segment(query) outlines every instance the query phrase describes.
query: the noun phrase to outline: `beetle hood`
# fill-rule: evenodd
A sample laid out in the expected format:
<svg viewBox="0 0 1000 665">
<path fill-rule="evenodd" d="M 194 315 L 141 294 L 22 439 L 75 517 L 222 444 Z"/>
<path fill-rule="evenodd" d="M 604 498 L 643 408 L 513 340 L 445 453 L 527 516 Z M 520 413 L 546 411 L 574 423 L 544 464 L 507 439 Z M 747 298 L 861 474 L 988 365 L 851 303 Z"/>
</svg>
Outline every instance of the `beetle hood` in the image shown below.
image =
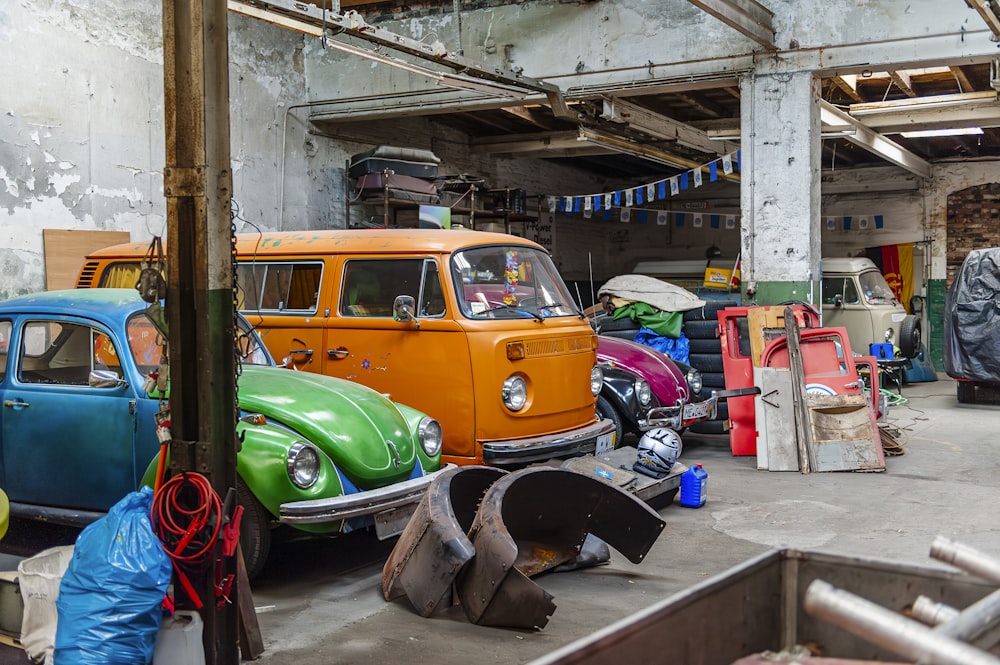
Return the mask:
<svg viewBox="0 0 1000 665">
<path fill-rule="evenodd" d="M 353 382 L 317 374 L 264 366 L 244 366 L 238 380 L 238 401 L 242 411 L 258 413 L 293 430 L 320 449 L 355 483 L 364 489 L 390 484 L 410 477 L 417 462 L 416 439 L 396 405 L 380 393 Z"/>
<path fill-rule="evenodd" d="M 684 374 L 668 356 L 652 348 L 630 341 L 608 336 L 600 335 L 598 339 L 597 359 L 599 363 L 605 363 L 630 372 L 646 380 L 649 384 L 652 391 L 663 405 L 674 405 L 679 398 L 688 401 L 687 390 Z"/>
</svg>

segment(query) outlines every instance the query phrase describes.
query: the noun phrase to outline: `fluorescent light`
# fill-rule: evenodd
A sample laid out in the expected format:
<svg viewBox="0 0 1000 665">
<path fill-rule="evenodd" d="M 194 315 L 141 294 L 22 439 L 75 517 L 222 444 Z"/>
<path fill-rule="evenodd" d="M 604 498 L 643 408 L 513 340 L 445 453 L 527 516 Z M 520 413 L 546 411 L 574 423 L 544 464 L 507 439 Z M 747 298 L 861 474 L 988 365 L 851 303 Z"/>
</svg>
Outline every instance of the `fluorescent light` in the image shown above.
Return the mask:
<svg viewBox="0 0 1000 665">
<path fill-rule="evenodd" d="M 529 96 L 532 92 L 488 80 L 460 74 L 444 73 L 438 81 L 438 85 L 499 95 L 519 99 Z"/>
<path fill-rule="evenodd" d="M 407 61 L 333 39 L 327 37 L 324 41 L 325 46 L 353 55 L 361 57 L 413 73 L 431 78 L 438 81 L 442 80 L 445 74 Z"/>
<path fill-rule="evenodd" d="M 983 130 L 978 127 L 968 127 L 966 128 L 952 128 L 936 129 L 920 130 L 900 132 L 900 135 L 907 138 L 932 137 L 967 135 L 979 135 L 983 134 Z"/>
</svg>

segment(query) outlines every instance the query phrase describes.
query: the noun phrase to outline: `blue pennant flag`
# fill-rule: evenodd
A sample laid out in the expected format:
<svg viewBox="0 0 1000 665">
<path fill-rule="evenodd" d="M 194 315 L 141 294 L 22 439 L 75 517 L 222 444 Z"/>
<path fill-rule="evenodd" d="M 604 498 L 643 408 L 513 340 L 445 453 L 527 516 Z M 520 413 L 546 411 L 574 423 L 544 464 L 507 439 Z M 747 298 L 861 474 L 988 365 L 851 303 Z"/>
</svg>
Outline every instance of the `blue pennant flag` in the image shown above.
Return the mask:
<svg viewBox="0 0 1000 665">
<path fill-rule="evenodd" d="M 684 190 L 688 189 L 688 172 L 683 172 L 685 173 L 680 174 L 680 189 Z"/>
<path fill-rule="evenodd" d="M 709 164 L 710 183 L 718 180 L 717 162 L 718 161 L 714 161 Z"/>
<path fill-rule="evenodd" d="M 644 201 L 643 200 L 643 189 L 638 187 L 635 191 L 636 201 L 636 205 L 642 205 Z"/>
<path fill-rule="evenodd" d="M 843 219 L 843 227 L 845 231 L 851 229 L 851 224 L 852 218 L 849 216 L 845 216 Z"/>
<path fill-rule="evenodd" d="M 658 183 L 658 198 L 662 200 L 666 198 L 666 181 L 662 181 Z"/>
<path fill-rule="evenodd" d="M 741 150 L 737 150 L 736 154 L 737 162 L 736 164 L 737 170 L 741 170 Z"/>
<path fill-rule="evenodd" d="M 721 216 L 716 214 L 712 214 L 714 215 L 710 215 L 710 226 L 717 229 L 720 228 Z"/>
<path fill-rule="evenodd" d="M 678 228 L 684 226 L 684 216 L 685 214 L 681 212 L 677 212 L 675 215 L 675 224 Z"/>
<path fill-rule="evenodd" d="M 884 224 L 884 219 L 882 215 L 874 215 L 875 225 L 875 229 L 882 229 Z"/>
<path fill-rule="evenodd" d="M 602 197 L 600 196 L 594 196 L 594 210 L 597 211 L 601 210 L 601 205 Z"/>
<path fill-rule="evenodd" d="M 647 224 L 648 220 L 648 211 L 643 209 L 637 211 L 637 224 Z"/>
<path fill-rule="evenodd" d="M 614 205 L 619 206 L 621 202 L 621 196 L 622 192 L 620 191 L 615 191 L 613 197 Z"/>
<path fill-rule="evenodd" d="M 611 221 L 612 216 L 612 212 L 610 208 L 606 208 L 602 210 L 602 221 Z"/>
</svg>

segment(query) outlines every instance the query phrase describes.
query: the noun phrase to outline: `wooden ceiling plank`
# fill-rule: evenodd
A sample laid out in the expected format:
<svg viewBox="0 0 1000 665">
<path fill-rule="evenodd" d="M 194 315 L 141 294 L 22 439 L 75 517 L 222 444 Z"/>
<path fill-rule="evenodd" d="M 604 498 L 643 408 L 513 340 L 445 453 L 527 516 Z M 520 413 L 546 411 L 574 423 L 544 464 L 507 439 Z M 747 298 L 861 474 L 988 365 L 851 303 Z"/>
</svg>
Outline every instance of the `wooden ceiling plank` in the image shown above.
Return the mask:
<svg viewBox="0 0 1000 665">
<path fill-rule="evenodd" d="M 763 46 L 769 50 L 778 50 L 774 41 L 773 12 L 754 0 L 688 0 L 693 4 Z"/>
<path fill-rule="evenodd" d="M 912 85 L 911 77 L 906 71 L 900 70 L 892 70 L 889 72 L 892 82 L 909 97 L 914 98 L 918 96 Z"/>
</svg>

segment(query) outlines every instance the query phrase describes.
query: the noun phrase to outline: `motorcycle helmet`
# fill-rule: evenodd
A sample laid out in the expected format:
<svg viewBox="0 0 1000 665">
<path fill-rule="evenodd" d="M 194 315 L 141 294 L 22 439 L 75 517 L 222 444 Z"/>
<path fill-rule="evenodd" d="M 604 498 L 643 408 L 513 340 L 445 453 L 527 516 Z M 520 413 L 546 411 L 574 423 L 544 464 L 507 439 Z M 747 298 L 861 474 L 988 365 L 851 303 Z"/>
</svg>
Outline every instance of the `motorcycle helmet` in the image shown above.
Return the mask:
<svg viewBox="0 0 1000 665">
<path fill-rule="evenodd" d="M 637 458 L 633 466 L 633 470 L 655 478 L 661 478 L 667 475 L 681 453 L 682 443 L 678 434 L 672 429 L 661 427 L 646 431 L 639 440 Z"/>
</svg>

